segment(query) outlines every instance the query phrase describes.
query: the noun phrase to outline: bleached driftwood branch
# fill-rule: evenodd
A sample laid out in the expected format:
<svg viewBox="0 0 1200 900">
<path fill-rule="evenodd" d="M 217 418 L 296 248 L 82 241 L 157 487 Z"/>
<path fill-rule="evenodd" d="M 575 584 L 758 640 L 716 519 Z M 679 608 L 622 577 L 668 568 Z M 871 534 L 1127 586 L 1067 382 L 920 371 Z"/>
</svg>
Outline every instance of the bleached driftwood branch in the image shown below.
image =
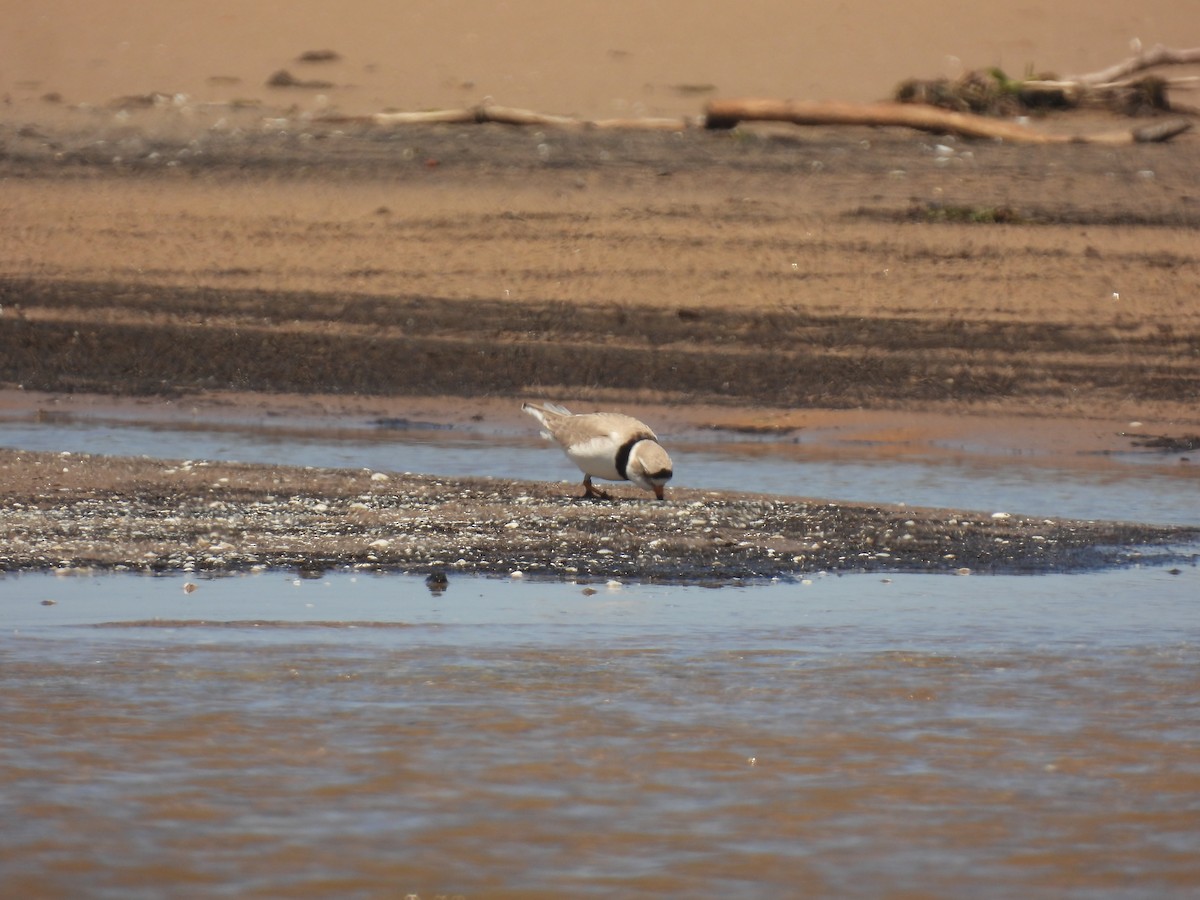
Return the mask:
<svg viewBox="0 0 1200 900">
<path fill-rule="evenodd" d="M 1069 76 L 1061 80 L 1065 82 L 1093 86 L 1108 85 L 1127 78 L 1134 73 L 1164 65 L 1200 63 L 1200 48 L 1182 49 L 1174 49 L 1158 44 L 1151 48 L 1114 65 L 1093 73 Z"/>
<path fill-rule="evenodd" d="M 679 131 L 701 126 L 703 122 L 697 117 L 663 118 L 622 118 L 594 120 L 535 112 L 531 110 L 486 104 L 473 107 L 444 110 L 380 113 L 363 116 L 322 117 L 323 122 L 353 122 L 391 126 L 422 124 L 474 124 L 495 123 L 508 125 L 582 129 L 597 129 L 658 130 Z"/>
</svg>

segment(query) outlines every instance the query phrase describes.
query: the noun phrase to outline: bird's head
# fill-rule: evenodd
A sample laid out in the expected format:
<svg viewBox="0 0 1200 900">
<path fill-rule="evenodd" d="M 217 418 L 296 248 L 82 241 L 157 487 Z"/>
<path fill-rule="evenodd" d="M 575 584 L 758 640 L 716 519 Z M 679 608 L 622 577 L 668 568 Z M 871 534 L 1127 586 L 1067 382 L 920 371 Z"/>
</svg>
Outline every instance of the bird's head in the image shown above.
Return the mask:
<svg viewBox="0 0 1200 900">
<path fill-rule="evenodd" d="M 672 461 L 664 448 L 655 441 L 646 439 L 638 442 L 632 449 L 626 471 L 629 480 L 640 487 L 652 491 L 659 500 L 664 499 L 664 486 L 673 476 Z"/>
</svg>

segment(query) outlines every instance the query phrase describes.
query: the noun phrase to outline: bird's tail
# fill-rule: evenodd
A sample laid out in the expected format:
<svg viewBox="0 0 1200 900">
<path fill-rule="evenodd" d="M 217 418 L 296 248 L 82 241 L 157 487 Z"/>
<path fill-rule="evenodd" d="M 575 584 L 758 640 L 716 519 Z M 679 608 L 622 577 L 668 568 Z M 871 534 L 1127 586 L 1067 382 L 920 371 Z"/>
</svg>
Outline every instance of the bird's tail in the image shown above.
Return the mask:
<svg viewBox="0 0 1200 900">
<path fill-rule="evenodd" d="M 544 425 L 548 426 L 547 417 L 569 416 L 573 414 L 568 409 L 560 405 L 551 402 L 535 403 L 524 402 L 521 409 L 535 418 Z"/>
</svg>

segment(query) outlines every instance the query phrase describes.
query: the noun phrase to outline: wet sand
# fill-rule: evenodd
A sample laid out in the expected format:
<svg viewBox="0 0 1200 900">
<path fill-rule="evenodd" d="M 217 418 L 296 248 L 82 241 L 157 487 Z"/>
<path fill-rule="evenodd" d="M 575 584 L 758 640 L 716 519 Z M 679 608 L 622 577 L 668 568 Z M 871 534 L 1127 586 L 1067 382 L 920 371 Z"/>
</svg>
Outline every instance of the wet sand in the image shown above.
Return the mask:
<svg viewBox="0 0 1200 900">
<path fill-rule="evenodd" d="M 2 126 L 0 225 L 0 381 L 29 389 L 152 395 L 215 390 L 390 396 L 558 396 L 564 400 L 719 405 L 777 415 L 803 409 L 888 409 L 1152 421 L 1162 429 L 1195 428 L 1200 365 L 1200 267 L 1193 244 L 1200 211 L 1193 189 L 1200 138 L 1124 148 L 944 143 L 902 132 L 846 129 L 674 134 L 541 132 L 492 126 L 381 129 L 285 120 L 266 129 L 206 128 L 169 110 L 150 110 L 118 129 L 46 132 Z"/>
<path fill-rule="evenodd" d="M 1075 571 L 1135 563 L 1195 563 L 1196 529 L 1034 519 L 1018 516 L 799 501 L 671 488 L 669 503 L 643 498 L 627 488 L 611 502 L 582 501 L 570 485 L 191 461 L 173 462 L 85 455 L 0 451 L 4 517 L 0 571 L 40 570 L 229 573 L 287 568 L 315 578 L 328 570 L 503 574 L 586 581 L 609 579 L 701 583 L 804 577 L 818 572 L 953 572 L 1024 573 Z"/>
<path fill-rule="evenodd" d="M 1113 452 L 1139 434 L 1184 438 L 1200 432 L 1200 312 L 1193 303 L 1200 281 L 1194 238 L 1200 215 L 1191 190 L 1200 141 L 1116 149 L 955 144 L 936 150 L 926 138 L 898 132 L 748 130 L 743 134 L 539 133 L 493 127 L 393 129 L 312 124 L 243 130 L 183 124 L 172 111 L 151 110 L 119 132 L 1 128 L 5 138 L 0 253 L 0 370 L 7 408 L 32 412 L 104 404 L 103 393 L 152 406 L 221 408 L 232 417 L 306 404 L 329 418 L 371 407 L 391 412 L 434 407 L 434 421 L 516 412 L 522 397 L 550 397 L 582 408 L 631 408 L 655 422 L 782 433 L 795 428 L 858 428 L 891 453 L 900 435 L 929 447 L 949 428 L 982 444 Z M 56 496 L 48 517 L 73 517 L 87 540 L 37 541 L 57 531 L 42 513 L 10 527 L 6 568 L 72 566 L 241 569 L 253 566 L 431 568 L 678 579 L 763 577 L 822 569 L 1038 571 L 1128 561 L 1130 546 L 1180 538 L 1150 529 L 1064 525 L 1049 536 L 1037 521 L 997 534 L 985 513 L 887 513 L 678 491 L 704 515 L 628 502 L 611 512 L 550 499 L 557 487 L 408 481 L 392 500 L 410 511 L 388 528 L 384 505 L 353 526 L 336 514 L 250 552 L 203 554 L 196 540 L 229 543 L 222 527 L 198 517 L 200 494 L 179 494 L 160 466 L 94 458 L 76 469 L 95 479 Z M 237 477 L 255 500 L 304 494 L 307 507 L 348 505 L 363 476 L 333 473 L 325 487 L 293 473 L 243 470 Z M 136 528 L 145 541 L 113 542 L 116 522 L 88 517 L 112 501 L 136 522 L 187 512 L 181 530 Z M 34 468 L 10 455 L 4 505 L 43 506 Z M 944 210 L 1012 209 L 1005 223 L 943 217 Z M 624 535 L 632 519 L 661 531 L 651 552 Z M 514 518 L 507 508 L 532 492 L 536 508 Z M 209 497 L 245 518 L 244 498 Z M 251 544 L 260 525 L 225 529 Z M 920 520 L 911 549 L 891 545 Z M 573 535 L 563 548 L 552 543 L 565 522 Z"/>
<path fill-rule="evenodd" d="M 55 10 L 17 21 L 15 33 L 46 37 L 44 57 L 16 48 L 0 132 L 0 377 L 5 408 L 29 415 L 136 401 L 151 415 L 172 404 L 236 418 L 309 405 L 331 420 L 369 407 L 394 416 L 431 408 L 434 422 L 484 416 L 507 422 L 525 397 L 636 411 L 659 427 L 856 433 L 883 455 L 906 445 L 935 446 L 945 434 L 1006 452 L 1113 453 L 1141 434 L 1185 441 L 1200 432 L 1200 262 L 1195 249 L 1200 138 L 1193 132 L 1164 145 L 1036 147 L 943 139 L 896 129 L 744 127 L 728 132 L 649 132 L 462 126 L 379 127 L 346 118 L 383 109 L 462 105 L 481 99 L 575 115 L 694 115 L 708 96 L 750 93 L 873 100 L 904 79 L 1051 55 L 1065 71 L 1089 71 L 1127 53 L 1131 36 L 1148 42 L 1176 36 L 1171 4 L 1105 18 L 1059 5 L 1031 23 L 1029 10 L 979 10 L 972 39 L 950 19 L 908 13 L 893 23 L 891 50 L 853 78 L 831 61 L 849 49 L 836 11 L 806 25 L 823 34 L 828 66 L 815 66 L 836 90 L 762 66 L 728 68 L 729 57 L 686 41 L 660 46 L 654 14 L 610 8 L 569 68 L 544 55 L 548 70 L 513 72 L 481 47 L 518 46 L 556 25 L 552 8 L 530 4 L 414 14 L 402 41 L 427 33 L 454 38 L 384 62 L 361 26 L 393 14 L 361 3 L 330 26 L 315 7 L 282 23 L 256 49 L 218 40 L 250 13 L 196 8 L 186 35 L 213 52 L 196 58 L 173 22 L 116 6 L 71 40 L 55 31 Z M 674 10 L 675 19 L 729 47 L 759 46 L 788 11 L 768 3 L 721 29 Z M 868 549 L 847 544 L 811 558 L 792 543 L 819 526 L 805 505 L 792 507 L 783 553 L 835 568 Z M 119 493 L 132 462 L 91 459 L 72 502 Z M 966 550 L 987 529 L 959 536 L 971 568 L 1078 563 L 1026 547 L 1008 556 Z M 1034 127 L 1078 134 L 1139 124 L 1093 112 L 1037 119 Z M 247 73 L 287 65 L 329 88 L 273 89 Z M 702 537 L 691 538 L 705 553 L 649 572 L 691 578 L 714 564 Z M 313 552 L 314 566 L 361 563 L 361 548 L 329 542 Z M 721 576 L 781 572 L 779 560 L 732 561 L 719 554 Z M 82 549 L 68 542 L 63 557 L 139 566 L 129 552 Z M 265 553 L 268 564 L 303 565 L 305 535 Z M 468 569 L 515 569 L 535 558 L 513 547 L 509 562 L 466 554 Z M 326 63 L 296 61 L 321 36 L 343 44 Z M 32 468 L 5 487 L 8 506 L 32 498 Z M 678 493 L 690 503 L 758 504 L 742 497 Z M 169 482 L 146 469 L 141 489 L 167 497 Z M 924 553 L 909 560 L 915 568 L 955 568 Z M 848 511 L 859 523 L 841 538 L 886 526 Z M 58 564 L 33 550 L 10 567 Z M 502 498 L 558 489 L 503 485 Z M 415 90 L 413 102 L 383 100 L 402 83 Z M 729 520 L 734 546 L 759 539 Z M 478 486 L 447 486 L 462 507 Z M 563 31 L 556 54 L 582 37 Z M 421 563 L 453 554 L 440 543 Z M 458 68 L 468 58 L 486 77 Z M 253 491 L 270 492 L 260 471 Z"/>
</svg>

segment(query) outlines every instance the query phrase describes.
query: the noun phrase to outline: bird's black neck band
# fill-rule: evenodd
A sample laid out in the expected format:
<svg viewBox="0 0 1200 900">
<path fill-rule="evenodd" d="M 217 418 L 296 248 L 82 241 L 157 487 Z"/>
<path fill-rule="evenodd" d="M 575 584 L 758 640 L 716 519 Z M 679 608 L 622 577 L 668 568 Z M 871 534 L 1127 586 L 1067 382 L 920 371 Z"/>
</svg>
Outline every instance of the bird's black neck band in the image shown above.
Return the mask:
<svg viewBox="0 0 1200 900">
<path fill-rule="evenodd" d="M 627 471 L 627 466 L 633 447 L 638 443 L 649 438 L 643 435 L 635 435 L 622 444 L 618 449 L 615 458 L 616 470 L 621 479 L 628 480 Z"/>
</svg>

